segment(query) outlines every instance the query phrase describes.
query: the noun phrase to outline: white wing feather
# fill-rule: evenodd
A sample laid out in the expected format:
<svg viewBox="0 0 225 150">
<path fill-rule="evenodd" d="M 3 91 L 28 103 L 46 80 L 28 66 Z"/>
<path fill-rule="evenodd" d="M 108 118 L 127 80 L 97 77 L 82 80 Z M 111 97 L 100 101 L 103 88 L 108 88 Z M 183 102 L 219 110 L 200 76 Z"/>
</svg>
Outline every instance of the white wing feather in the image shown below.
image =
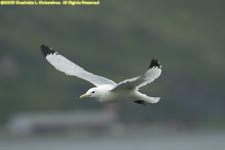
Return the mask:
<svg viewBox="0 0 225 150">
<path fill-rule="evenodd" d="M 63 72 L 67 75 L 71 76 L 75 76 L 77 77 L 88 81 L 96 86 L 107 84 L 110 84 L 115 85 L 117 84 L 113 81 L 104 77 L 93 74 L 85 70 L 79 66 L 63 56 L 57 52 L 47 46 L 43 45 L 41 47 L 42 52 L 44 55 L 46 59 L 52 66 L 59 71 Z"/>
<path fill-rule="evenodd" d="M 114 91 L 118 90 L 135 89 L 139 89 L 139 88 L 148 84 L 152 82 L 156 79 L 161 75 L 161 66 L 158 61 L 153 59 L 151 62 L 151 63 L 148 70 L 142 75 L 140 76 L 125 80 L 121 82 L 113 89 L 111 90 Z"/>
</svg>

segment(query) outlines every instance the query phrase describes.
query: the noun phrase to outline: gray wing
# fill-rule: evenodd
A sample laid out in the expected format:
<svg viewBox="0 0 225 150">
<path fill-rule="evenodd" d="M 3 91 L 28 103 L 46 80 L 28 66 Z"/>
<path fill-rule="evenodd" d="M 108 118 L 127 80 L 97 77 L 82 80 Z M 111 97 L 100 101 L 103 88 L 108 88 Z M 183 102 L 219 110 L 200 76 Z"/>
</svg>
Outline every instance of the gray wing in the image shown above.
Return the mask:
<svg viewBox="0 0 225 150">
<path fill-rule="evenodd" d="M 96 86 L 102 85 L 105 84 L 110 84 L 115 85 L 117 84 L 113 81 L 109 79 L 91 73 L 85 70 L 76 64 L 66 58 L 57 52 L 45 45 L 41 45 L 41 50 L 46 59 L 53 67 L 59 71 L 63 72 L 67 75 L 71 76 L 75 76 L 77 77 L 88 81 Z"/>
<path fill-rule="evenodd" d="M 158 60 L 153 59 L 151 62 L 151 63 L 147 71 L 142 75 L 140 75 L 140 76 L 125 80 L 121 82 L 113 89 L 111 90 L 114 91 L 119 90 L 134 89 L 138 89 L 143 86 L 147 85 L 147 84 L 152 82 L 157 78 L 160 76 L 161 72 L 161 65 L 160 65 Z"/>
</svg>

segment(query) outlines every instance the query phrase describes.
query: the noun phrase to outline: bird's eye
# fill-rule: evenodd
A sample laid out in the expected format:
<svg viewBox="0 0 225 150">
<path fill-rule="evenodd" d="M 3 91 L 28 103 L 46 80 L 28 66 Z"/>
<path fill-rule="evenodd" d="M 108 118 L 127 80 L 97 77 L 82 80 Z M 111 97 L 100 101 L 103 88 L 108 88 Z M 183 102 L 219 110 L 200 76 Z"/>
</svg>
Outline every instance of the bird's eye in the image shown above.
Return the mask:
<svg viewBox="0 0 225 150">
<path fill-rule="evenodd" d="M 96 91 L 92 91 L 93 95 L 95 92 Z"/>
</svg>

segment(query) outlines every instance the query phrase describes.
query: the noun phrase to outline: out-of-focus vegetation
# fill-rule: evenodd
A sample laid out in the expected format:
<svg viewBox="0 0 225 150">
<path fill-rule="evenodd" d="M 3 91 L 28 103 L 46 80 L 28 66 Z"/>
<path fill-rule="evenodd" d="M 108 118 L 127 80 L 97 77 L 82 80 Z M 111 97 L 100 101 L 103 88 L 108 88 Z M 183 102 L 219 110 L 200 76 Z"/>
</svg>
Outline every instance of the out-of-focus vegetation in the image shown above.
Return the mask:
<svg viewBox="0 0 225 150">
<path fill-rule="evenodd" d="M 0 11 L 0 119 L 2 124 L 12 113 L 19 112 L 85 109 L 100 109 L 104 106 L 92 100 L 80 101 L 77 97 L 93 85 L 85 81 L 70 77 L 56 71 L 44 60 L 40 52 L 40 45 L 44 43 L 54 48 L 89 71 L 112 79 L 117 82 L 127 78 L 133 77 L 145 71 L 152 58 L 159 58 L 163 67 L 162 76 L 155 82 L 140 90 L 150 95 L 163 97 L 159 104 L 144 107 L 133 103 L 119 104 L 121 119 L 129 121 L 167 121 L 174 120 L 190 122 L 224 122 L 225 106 L 224 79 L 225 71 L 225 36 L 224 1 L 194 0 L 144 0 L 140 1 L 128 0 L 122 1 L 101 1 L 101 6 L 84 6 L 80 7 L 64 6 L 1 6 Z"/>
</svg>

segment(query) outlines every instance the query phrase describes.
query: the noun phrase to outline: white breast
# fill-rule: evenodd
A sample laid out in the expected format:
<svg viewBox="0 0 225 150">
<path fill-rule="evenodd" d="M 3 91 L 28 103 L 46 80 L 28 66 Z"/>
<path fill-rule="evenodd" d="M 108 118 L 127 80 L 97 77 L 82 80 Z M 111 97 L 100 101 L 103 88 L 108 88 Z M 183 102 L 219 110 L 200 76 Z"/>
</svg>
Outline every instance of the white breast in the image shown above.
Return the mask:
<svg viewBox="0 0 225 150">
<path fill-rule="evenodd" d="M 119 101 L 128 100 L 131 98 L 128 98 L 133 96 L 130 94 L 134 94 L 133 91 L 134 90 L 129 91 L 125 90 L 126 91 L 111 91 L 114 87 L 113 88 L 110 84 L 110 86 L 104 86 L 100 87 L 101 89 L 101 94 L 97 100 L 99 102 L 103 103 L 107 103 Z"/>
</svg>

